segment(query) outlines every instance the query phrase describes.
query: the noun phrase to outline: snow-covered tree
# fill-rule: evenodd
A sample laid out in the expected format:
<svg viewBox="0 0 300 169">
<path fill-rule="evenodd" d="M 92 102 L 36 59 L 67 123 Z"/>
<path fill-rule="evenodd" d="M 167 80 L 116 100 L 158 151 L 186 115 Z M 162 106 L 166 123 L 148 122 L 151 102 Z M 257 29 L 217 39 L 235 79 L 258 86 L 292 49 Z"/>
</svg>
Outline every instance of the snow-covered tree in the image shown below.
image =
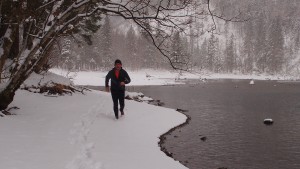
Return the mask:
<svg viewBox="0 0 300 169">
<path fill-rule="evenodd" d="M 296 55 L 299 51 L 300 47 L 300 35 L 299 30 L 296 34 L 296 35 L 294 43 L 294 53 L 296 53 Z"/>
<path fill-rule="evenodd" d="M 111 63 L 113 62 L 112 58 L 113 54 L 112 45 L 112 35 L 111 31 L 112 29 L 110 21 L 110 18 L 107 16 L 106 15 L 103 26 L 101 27 L 100 32 L 96 40 L 97 44 L 94 44 L 98 46 L 99 54 L 97 57 L 98 58 L 98 62 L 102 67 L 107 69 L 111 67 Z"/>
<path fill-rule="evenodd" d="M 250 20 L 249 22 L 245 23 L 245 36 L 243 39 L 243 49 L 242 53 L 244 61 L 244 71 L 247 73 L 251 73 L 253 69 L 254 63 L 254 43 L 254 35 L 253 24 Z"/>
<path fill-rule="evenodd" d="M 201 45 L 200 52 L 200 53 L 197 59 L 197 65 L 201 68 L 199 69 L 207 68 L 208 66 L 208 43 L 206 37 Z"/>
<path fill-rule="evenodd" d="M 181 64 L 185 63 L 189 64 L 191 60 L 191 56 L 189 52 L 188 51 L 188 42 L 187 38 L 182 38 L 179 31 L 175 33 L 172 40 L 171 51 L 172 51 L 171 54 L 170 54 L 174 64 Z"/>
<path fill-rule="evenodd" d="M 267 36 L 267 30 L 265 20 L 265 16 L 262 14 L 261 14 L 258 20 L 256 25 L 257 25 L 254 47 L 254 52 L 256 65 L 260 72 L 265 72 L 267 62 L 267 50 L 266 52 L 267 44 L 267 39 L 266 34 Z"/>
<path fill-rule="evenodd" d="M 236 66 L 236 60 L 235 62 L 236 56 L 234 41 L 234 35 L 232 34 L 228 43 L 225 50 L 225 71 L 229 73 L 232 73 L 234 69 Z"/>
<path fill-rule="evenodd" d="M 213 71 L 217 73 L 219 73 L 223 72 L 224 68 L 224 55 L 222 55 L 222 53 L 220 49 L 220 44 L 219 39 L 220 38 L 216 37 L 215 42 L 215 50 L 216 52 L 214 58 L 213 67 Z"/>
<path fill-rule="evenodd" d="M 217 38 L 214 34 L 211 34 L 211 35 L 208 41 L 208 46 L 206 62 L 207 64 L 207 69 L 212 72 L 214 71 L 215 64 L 217 60 L 218 50 L 218 44 L 219 46 L 218 42 L 219 42 Z"/>
<path fill-rule="evenodd" d="M 127 61 L 126 57 L 124 53 L 126 53 L 123 51 L 126 51 L 126 47 L 127 47 L 125 42 L 127 41 L 126 36 L 126 34 L 121 32 L 117 30 L 113 30 L 112 33 L 112 49 L 114 52 L 115 57 L 122 60 L 123 64 L 125 65 L 129 65 L 129 63 Z"/>
<path fill-rule="evenodd" d="M 267 55 L 268 71 L 271 73 L 278 73 L 281 71 L 282 71 L 284 60 L 284 40 L 283 31 L 282 29 L 280 17 L 277 17 L 277 18 L 273 20 L 271 26 L 269 34 L 268 43 L 268 57 Z"/>
<path fill-rule="evenodd" d="M 127 65 L 129 66 L 133 69 L 137 69 L 138 65 L 140 64 L 139 60 L 140 60 L 137 55 L 137 40 L 138 40 L 135 32 L 132 25 L 131 26 L 127 33 L 126 38 L 125 45 L 126 43 L 126 56 L 127 60 L 130 60 L 130 63 Z"/>
</svg>

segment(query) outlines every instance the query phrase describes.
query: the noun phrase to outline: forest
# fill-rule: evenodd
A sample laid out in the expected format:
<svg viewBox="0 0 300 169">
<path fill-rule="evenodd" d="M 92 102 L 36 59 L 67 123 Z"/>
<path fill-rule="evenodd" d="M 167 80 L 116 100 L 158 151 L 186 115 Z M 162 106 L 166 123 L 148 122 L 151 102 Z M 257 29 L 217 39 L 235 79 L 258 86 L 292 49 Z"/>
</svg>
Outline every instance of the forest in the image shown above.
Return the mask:
<svg viewBox="0 0 300 169">
<path fill-rule="evenodd" d="M 257 0 L 245 1 L 231 0 L 225 1 L 220 0 L 211 2 L 213 3 L 212 11 L 220 16 L 225 16 L 228 18 L 243 18 L 238 21 L 234 21 L 222 19 L 214 18 L 214 24 L 210 15 L 199 18 L 191 18 L 193 23 L 188 26 L 184 31 L 178 31 L 173 34 L 171 38 L 170 47 L 171 55 L 187 62 L 189 71 L 220 73 L 226 73 L 259 74 L 263 73 L 272 74 L 297 74 L 299 70 L 299 49 L 300 45 L 299 32 L 299 1 L 295 0 L 290 1 L 286 0 L 281 1 L 273 0 Z M 133 23 L 127 22 L 111 16 L 106 16 L 103 20 L 98 31 L 97 31 L 88 38 L 72 37 L 63 38 L 60 43 L 63 49 L 53 54 L 56 61 L 53 66 L 73 70 L 105 70 L 111 68 L 114 59 L 120 58 L 126 67 L 133 70 L 138 70 L 143 68 L 162 69 L 172 69 L 168 62 L 147 37 L 147 33 L 144 32 Z M 78 43 L 82 38 L 89 43 Z M 215 28 L 212 32 L 213 25 Z"/>
</svg>

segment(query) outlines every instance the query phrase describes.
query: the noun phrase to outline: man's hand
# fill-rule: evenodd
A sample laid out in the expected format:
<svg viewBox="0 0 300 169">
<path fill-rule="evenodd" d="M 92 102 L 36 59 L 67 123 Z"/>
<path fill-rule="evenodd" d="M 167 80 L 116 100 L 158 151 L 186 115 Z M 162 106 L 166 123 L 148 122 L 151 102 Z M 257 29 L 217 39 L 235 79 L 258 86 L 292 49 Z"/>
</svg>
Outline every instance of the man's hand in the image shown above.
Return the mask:
<svg viewBox="0 0 300 169">
<path fill-rule="evenodd" d="M 109 87 L 105 87 L 105 91 L 108 92 L 110 92 Z"/>
<path fill-rule="evenodd" d="M 123 82 L 120 83 L 121 86 L 125 86 L 125 83 Z"/>
</svg>

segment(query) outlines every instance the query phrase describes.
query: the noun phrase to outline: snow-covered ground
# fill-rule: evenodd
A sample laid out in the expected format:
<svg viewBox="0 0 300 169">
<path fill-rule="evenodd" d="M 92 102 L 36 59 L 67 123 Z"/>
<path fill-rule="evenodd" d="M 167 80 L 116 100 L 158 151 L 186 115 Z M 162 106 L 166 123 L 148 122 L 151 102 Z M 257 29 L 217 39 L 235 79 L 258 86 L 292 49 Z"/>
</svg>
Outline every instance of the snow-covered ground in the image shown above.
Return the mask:
<svg viewBox="0 0 300 169">
<path fill-rule="evenodd" d="M 80 93 L 76 93 L 71 96 L 69 95 L 54 97 L 48 97 L 41 94 L 33 93 L 23 90 L 18 90 L 14 100 L 10 106 L 16 106 L 21 109 L 11 111 L 17 115 L 0 117 L 0 168 L 3 169 L 182 169 L 186 168 L 178 162 L 166 156 L 160 149 L 158 144 L 160 136 L 172 128 L 186 121 L 186 116 L 171 109 L 149 105 L 149 104 L 126 100 L 125 116 L 121 117 L 119 120 L 115 120 L 112 108 L 112 102 L 110 94 L 98 91 L 85 91 L 85 95 Z M 66 84 L 71 83 L 63 78 L 51 74 L 49 76 L 45 76 L 41 84 L 47 83 L 49 77 L 54 81 Z M 29 80 L 25 82 L 27 86 L 35 85 L 40 82 L 41 76 L 34 74 Z"/>
<path fill-rule="evenodd" d="M 133 86 L 142 85 L 163 85 L 178 84 L 182 83 L 182 80 L 187 79 L 197 79 L 201 80 L 206 79 L 244 79 L 267 80 L 294 80 L 296 77 L 285 76 L 281 76 L 259 75 L 250 75 L 228 74 L 216 74 L 192 73 L 184 72 L 180 73 L 176 71 L 159 70 L 155 70 L 143 69 L 145 70 L 133 71 L 127 70 L 128 73 L 132 81 L 129 85 L 135 85 Z M 67 76 L 73 80 L 76 85 L 104 86 L 105 78 L 107 72 L 103 72 L 99 71 L 95 72 L 88 71 L 72 72 L 71 73 L 64 70 L 56 69 L 51 69 L 50 71 L 63 76 Z"/>
<path fill-rule="evenodd" d="M 56 97 L 48 97 L 41 94 L 33 93 L 23 90 L 18 90 L 14 99 L 10 106 L 16 106 L 21 109 L 11 111 L 17 115 L 0 117 L 0 168 L 7 169 L 128 169 L 181 169 L 185 168 L 184 166 L 165 155 L 160 149 L 158 144 L 159 140 L 159 136 L 176 126 L 185 122 L 186 116 L 171 109 L 149 105 L 145 103 L 139 103 L 134 101 L 126 100 L 125 116 L 115 121 L 112 108 L 112 102 L 110 94 L 98 91 L 85 91 L 85 95 L 78 93 Z M 163 85 L 181 83 L 183 82 L 177 79 L 217 79 L 221 78 L 240 79 L 274 79 L 278 80 L 278 77 L 260 76 L 222 75 L 215 74 L 211 75 L 204 75 L 185 73 L 179 74 L 178 72 L 147 70 L 139 71 L 128 71 L 132 81 L 129 85 Z M 68 73 L 62 70 L 53 69 L 50 71 L 62 75 L 68 75 L 72 80 L 75 85 L 86 85 L 103 86 L 106 72 L 86 72 Z M 64 84 L 68 84 L 72 83 L 68 79 L 50 73 L 44 77 L 34 74 L 27 80 L 23 86 L 29 86 L 49 83 L 52 81 Z M 141 93 L 132 93 L 128 95 L 138 95 Z M 281 80 L 290 78 L 280 78 Z M 145 100 L 151 99 L 144 97 Z"/>
</svg>

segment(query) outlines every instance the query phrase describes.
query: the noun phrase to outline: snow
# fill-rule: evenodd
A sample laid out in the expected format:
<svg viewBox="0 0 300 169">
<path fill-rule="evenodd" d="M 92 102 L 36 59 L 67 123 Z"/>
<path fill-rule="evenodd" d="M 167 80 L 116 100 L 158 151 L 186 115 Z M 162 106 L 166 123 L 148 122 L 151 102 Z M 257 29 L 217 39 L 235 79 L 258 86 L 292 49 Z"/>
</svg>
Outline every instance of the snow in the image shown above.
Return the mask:
<svg viewBox="0 0 300 169">
<path fill-rule="evenodd" d="M 172 73 L 168 71 L 151 70 L 131 71 L 125 69 L 128 73 L 131 79 L 131 83 L 127 85 L 161 85 L 176 84 L 175 78 L 177 77 L 177 73 Z M 51 69 L 50 71 L 57 74 L 64 76 L 68 75 L 69 76 L 73 78 L 74 82 L 74 84 L 79 85 L 87 85 L 100 86 L 104 86 L 105 84 L 105 76 L 107 75 L 108 71 L 104 72 L 105 71 L 101 72 L 100 71 L 96 72 L 87 71 L 87 72 L 82 71 L 80 72 L 70 72 L 72 73 L 63 70 L 57 69 Z M 151 75 L 151 77 L 148 76 Z"/>
<path fill-rule="evenodd" d="M 266 118 L 268 119 L 264 119 L 264 122 L 272 122 L 274 121 L 270 118 Z"/>
<path fill-rule="evenodd" d="M 144 96 L 144 94 L 140 92 L 127 92 L 126 90 L 125 95 L 125 97 L 128 97 L 132 99 L 136 98 L 138 100 L 143 101 L 147 101 L 145 102 L 149 101 L 153 101 L 153 99 L 149 97 Z"/>
<path fill-rule="evenodd" d="M 68 79 L 62 76 L 52 73 L 49 72 L 49 73 L 42 74 L 42 75 L 34 73 L 31 74 L 30 78 L 26 80 L 23 84 L 23 85 L 30 86 L 42 86 L 50 83 L 53 82 L 65 85 L 72 85 L 73 83 Z"/>
<path fill-rule="evenodd" d="M 145 69 L 137 71 L 133 71 L 125 69 L 128 73 L 131 78 L 132 82 L 128 86 L 153 85 L 165 85 L 182 84 L 183 80 L 190 79 L 197 79 L 201 80 L 210 79 L 247 79 L 252 80 L 250 79 L 257 80 L 295 80 L 295 77 L 289 76 L 273 76 L 261 74 L 262 75 L 252 75 L 230 74 L 220 74 L 214 73 L 216 74 L 202 73 L 193 73 L 172 71 L 164 70 L 157 70 Z M 51 69 L 50 71 L 57 74 L 64 76 L 68 75 L 73 78 L 74 84 L 79 85 L 103 86 L 105 82 L 105 77 L 108 71 L 100 71 L 92 72 L 94 71 L 89 71 L 69 72 L 64 70 L 58 69 Z"/>
<path fill-rule="evenodd" d="M 18 90 L 13 101 L 9 107 L 16 106 L 21 109 L 11 111 L 17 115 L 0 117 L 0 168 L 11 169 L 108 169 L 182 169 L 187 168 L 167 156 L 160 150 L 159 143 L 159 136 L 165 133 L 170 129 L 186 121 L 186 116 L 171 109 L 151 105 L 128 100 L 126 100 L 125 115 L 118 120 L 114 119 L 113 106 L 110 93 L 98 91 L 85 91 L 86 94 L 76 93 L 72 96 L 46 97 L 41 94 L 33 93 L 23 90 Z M 49 73 L 41 81 L 42 76 L 34 74 L 24 84 L 37 86 L 40 81 L 42 84 L 48 84 L 47 80 L 58 81 L 67 84 L 72 83 L 68 80 Z M 140 93 L 133 93 L 132 95 L 140 95 Z"/>
</svg>

